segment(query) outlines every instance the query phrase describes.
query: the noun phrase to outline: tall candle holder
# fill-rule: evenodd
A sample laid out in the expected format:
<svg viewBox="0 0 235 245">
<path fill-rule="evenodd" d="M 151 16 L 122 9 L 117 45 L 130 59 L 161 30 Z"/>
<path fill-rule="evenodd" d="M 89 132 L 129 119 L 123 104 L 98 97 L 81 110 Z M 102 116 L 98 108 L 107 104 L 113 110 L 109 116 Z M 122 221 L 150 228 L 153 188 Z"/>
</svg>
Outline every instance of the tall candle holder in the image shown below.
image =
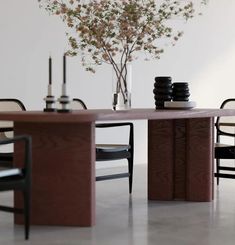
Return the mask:
<svg viewBox="0 0 235 245">
<path fill-rule="evenodd" d="M 44 111 L 47 112 L 53 112 L 55 111 L 55 107 L 54 109 L 53 104 L 55 103 L 55 99 L 53 95 L 52 94 L 52 60 L 50 56 L 49 59 L 49 78 L 48 91 L 47 95 L 44 99 L 46 103 L 46 108 L 44 108 Z"/>
<path fill-rule="evenodd" d="M 52 91 L 52 87 L 50 83 L 48 86 L 48 94 L 44 99 L 46 103 L 46 108 L 44 108 L 44 112 L 53 112 L 57 110 L 54 107 L 55 99 L 51 92 Z"/>
<path fill-rule="evenodd" d="M 69 98 L 66 94 L 66 54 L 64 54 L 63 59 L 63 79 L 62 90 L 62 94 L 60 98 L 58 100 L 59 104 L 60 102 L 61 108 L 61 109 L 56 110 L 59 112 L 68 112 L 72 111 L 68 108 L 68 106 L 70 102 Z"/>
<path fill-rule="evenodd" d="M 69 96 L 66 95 L 66 83 L 63 83 L 62 86 L 62 95 L 58 99 L 59 104 L 60 102 L 61 108 L 56 110 L 59 112 L 68 112 L 72 111 L 68 108 L 69 102 L 70 104 Z"/>
</svg>

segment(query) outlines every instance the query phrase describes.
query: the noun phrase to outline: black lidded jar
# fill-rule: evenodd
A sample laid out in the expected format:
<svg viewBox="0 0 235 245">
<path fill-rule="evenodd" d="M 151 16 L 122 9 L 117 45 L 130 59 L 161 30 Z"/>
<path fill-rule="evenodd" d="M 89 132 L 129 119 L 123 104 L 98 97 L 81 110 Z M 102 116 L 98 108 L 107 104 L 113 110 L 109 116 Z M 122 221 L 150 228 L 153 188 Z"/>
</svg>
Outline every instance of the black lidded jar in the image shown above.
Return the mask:
<svg viewBox="0 0 235 245">
<path fill-rule="evenodd" d="M 164 102 L 167 101 L 171 101 L 172 97 L 172 78 L 168 76 L 161 76 L 159 77 L 155 77 L 154 89 L 153 90 L 155 102 L 155 108 L 158 109 L 163 109 L 164 107 Z"/>
</svg>

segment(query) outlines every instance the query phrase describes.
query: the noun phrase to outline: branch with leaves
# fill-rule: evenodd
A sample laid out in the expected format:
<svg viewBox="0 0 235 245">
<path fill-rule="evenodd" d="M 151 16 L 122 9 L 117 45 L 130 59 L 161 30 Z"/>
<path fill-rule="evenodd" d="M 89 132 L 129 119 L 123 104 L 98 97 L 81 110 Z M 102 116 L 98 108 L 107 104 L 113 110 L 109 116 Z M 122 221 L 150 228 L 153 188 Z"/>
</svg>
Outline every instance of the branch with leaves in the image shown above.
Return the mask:
<svg viewBox="0 0 235 245">
<path fill-rule="evenodd" d="M 144 52 L 148 58 L 152 58 L 159 59 L 164 50 L 162 49 L 160 40 L 169 41 L 174 45 L 182 35 L 182 31 L 175 30 L 172 26 L 172 21 L 178 19 L 182 21 L 193 18 L 196 13 L 193 2 L 188 0 L 166 0 L 162 1 L 150 0 L 92 0 L 88 1 L 74 0 L 39 0 L 40 6 L 45 8 L 50 14 L 60 16 L 67 25 L 68 29 L 68 38 L 70 46 L 69 55 L 75 56 L 80 52 L 83 57 L 83 65 L 90 71 L 94 71 L 94 65 L 99 65 L 106 63 L 113 65 L 118 64 L 124 64 L 138 58 L 137 53 Z"/>
<path fill-rule="evenodd" d="M 176 20 L 185 21 L 189 20 L 199 13 L 195 10 L 198 5 L 206 4 L 206 0 L 132 0 L 66 0 L 38 0 L 40 6 L 46 9 L 50 14 L 60 16 L 66 24 L 68 28 L 67 34 L 70 47 L 67 53 L 68 55 L 75 56 L 79 54 L 82 58 L 82 63 L 88 71 L 95 72 L 95 66 L 107 63 L 112 65 L 119 78 L 122 71 L 126 69 L 127 64 L 138 58 L 139 53 L 144 53 L 145 59 L 159 59 L 164 50 L 163 44 L 168 43 L 174 45 L 182 35 L 182 31 L 176 29 L 173 24 Z M 118 88 L 123 88 L 122 84 L 119 84 Z M 123 94 L 125 90 L 125 83 L 124 86 Z M 121 81 L 126 79 L 118 79 Z"/>
</svg>

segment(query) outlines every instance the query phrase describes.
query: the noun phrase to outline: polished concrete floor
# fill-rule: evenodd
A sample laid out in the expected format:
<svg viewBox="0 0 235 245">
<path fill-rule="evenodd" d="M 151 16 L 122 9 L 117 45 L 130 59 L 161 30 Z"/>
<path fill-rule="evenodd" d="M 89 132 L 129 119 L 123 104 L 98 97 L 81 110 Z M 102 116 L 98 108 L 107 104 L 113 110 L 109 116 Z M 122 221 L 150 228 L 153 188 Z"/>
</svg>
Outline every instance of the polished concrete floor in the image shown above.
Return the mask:
<svg viewBox="0 0 235 245">
<path fill-rule="evenodd" d="M 7 213 L 0 213 L 0 245 L 26 244 L 39 245 L 63 245 L 126 245 L 130 244 L 139 245 L 199 245 L 233 245 L 235 241 L 235 180 L 222 180 L 219 188 L 215 187 L 215 201 L 211 203 L 169 202 L 151 202 L 147 201 L 146 174 L 146 165 L 137 165 L 135 168 L 135 174 L 133 194 L 129 197 L 127 180 L 125 179 L 106 181 L 97 183 L 97 223 L 95 227 L 89 228 L 63 227 L 32 226 L 30 241 L 24 241 L 23 234 L 23 230 L 21 226 L 14 226 L 12 215 Z M 1 197 L 0 201 L 5 204 L 12 202 L 12 195 L 9 193 L 1 193 Z"/>
</svg>

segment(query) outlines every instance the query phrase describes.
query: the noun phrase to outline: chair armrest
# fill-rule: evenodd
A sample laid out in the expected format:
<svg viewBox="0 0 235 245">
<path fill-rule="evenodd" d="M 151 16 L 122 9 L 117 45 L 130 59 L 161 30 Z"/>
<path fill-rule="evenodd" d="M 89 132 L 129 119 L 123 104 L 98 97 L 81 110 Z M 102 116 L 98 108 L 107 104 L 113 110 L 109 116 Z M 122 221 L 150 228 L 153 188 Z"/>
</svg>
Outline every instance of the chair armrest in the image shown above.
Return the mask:
<svg viewBox="0 0 235 245">
<path fill-rule="evenodd" d="M 1 140 L 0 141 L 0 145 L 10 144 L 15 143 L 19 141 L 24 141 L 24 155 L 25 153 L 24 162 L 24 169 L 26 177 L 31 178 L 31 170 L 32 152 L 31 148 L 32 146 L 32 140 L 30 136 L 25 135 L 21 135 L 19 136 L 15 136 L 12 138 Z"/>
<path fill-rule="evenodd" d="M 129 122 L 122 122 L 116 123 L 116 122 L 114 123 L 99 123 L 95 125 L 98 128 L 108 128 L 113 127 L 128 126 L 130 127 L 129 136 L 129 141 L 130 149 L 128 150 L 133 156 L 134 150 L 134 132 L 133 123 Z"/>
<path fill-rule="evenodd" d="M 28 148 L 31 143 L 31 137 L 26 135 L 21 135 L 19 136 L 15 136 L 12 138 L 1 140 L 0 141 L 0 145 L 9 144 L 14 143 L 18 141 L 23 141 L 21 140 L 25 141 L 25 143 L 27 146 Z"/>
</svg>

